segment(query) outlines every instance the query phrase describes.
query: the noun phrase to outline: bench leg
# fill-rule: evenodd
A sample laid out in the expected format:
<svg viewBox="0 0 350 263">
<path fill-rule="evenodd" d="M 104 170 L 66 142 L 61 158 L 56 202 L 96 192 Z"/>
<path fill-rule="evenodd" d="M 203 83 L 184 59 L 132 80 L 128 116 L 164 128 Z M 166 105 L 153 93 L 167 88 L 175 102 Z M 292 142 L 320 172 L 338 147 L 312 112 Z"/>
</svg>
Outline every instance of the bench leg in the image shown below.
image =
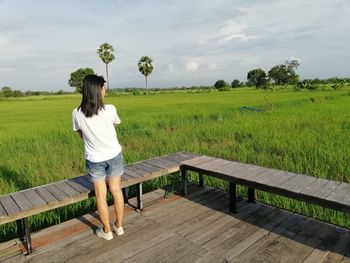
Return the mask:
<svg viewBox="0 0 350 263">
<path fill-rule="evenodd" d="M 204 175 L 201 173 L 199 173 L 199 184 L 200 186 L 204 186 Z"/>
<path fill-rule="evenodd" d="M 128 196 L 129 188 L 127 187 L 123 188 L 122 189 L 124 201 L 125 204 L 128 204 Z"/>
<path fill-rule="evenodd" d="M 142 183 L 138 183 L 137 186 L 137 209 L 139 209 L 141 211 L 143 208 L 142 191 Z"/>
<path fill-rule="evenodd" d="M 233 213 L 235 213 L 237 212 L 236 207 L 236 184 L 231 182 L 229 182 L 229 211 Z"/>
<path fill-rule="evenodd" d="M 255 201 L 255 190 L 254 188 L 250 188 L 249 186 L 248 191 L 248 202 L 250 202 L 254 203 Z"/>
<path fill-rule="evenodd" d="M 26 244 L 27 248 L 28 254 L 32 254 L 33 252 L 31 237 L 29 221 L 28 222 L 28 218 L 24 218 L 16 221 L 19 235 L 20 239 Z"/>
<path fill-rule="evenodd" d="M 188 191 L 187 190 L 188 181 L 187 180 L 187 170 L 183 169 L 181 169 L 182 186 L 182 191 L 184 195 L 187 195 Z"/>
</svg>

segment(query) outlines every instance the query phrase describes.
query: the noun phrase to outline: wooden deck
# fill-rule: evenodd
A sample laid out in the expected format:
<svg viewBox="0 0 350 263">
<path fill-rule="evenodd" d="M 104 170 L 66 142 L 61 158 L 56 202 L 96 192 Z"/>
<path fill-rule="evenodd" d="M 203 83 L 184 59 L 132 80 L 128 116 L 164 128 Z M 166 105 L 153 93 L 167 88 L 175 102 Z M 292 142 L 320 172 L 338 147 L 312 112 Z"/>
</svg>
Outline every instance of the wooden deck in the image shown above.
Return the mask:
<svg viewBox="0 0 350 263">
<path fill-rule="evenodd" d="M 30 257 L 19 253 L 17 245 L 0 248 L 0 261 L 8 263 L 17 262 L 165 262 L 350 262 L 350 231 L 282 210 L 257 203 L 249 203 L 244 200 L 238 202 L 237 206 L 238 214 L 232 214 L 228 212 L 228 196 L 225 192 L 208 187 L 190 186 L 188 195 L 184 197 L 174 195 L 168 199 L 162 199 L 164 192 L 159 190 L 144 195 L 145 210 L 140 214 L 130 209 L 126 209 L 125 224 L 125 235 L 120 237 L 114 236 L 113 241 L 105 241 L 98 238 L 93 234 L 93 229 L 98 222 L 95 215 L 87 215 L 44 230 L 33 235 L 33 241 L 37 249 Z"/>
</svg>

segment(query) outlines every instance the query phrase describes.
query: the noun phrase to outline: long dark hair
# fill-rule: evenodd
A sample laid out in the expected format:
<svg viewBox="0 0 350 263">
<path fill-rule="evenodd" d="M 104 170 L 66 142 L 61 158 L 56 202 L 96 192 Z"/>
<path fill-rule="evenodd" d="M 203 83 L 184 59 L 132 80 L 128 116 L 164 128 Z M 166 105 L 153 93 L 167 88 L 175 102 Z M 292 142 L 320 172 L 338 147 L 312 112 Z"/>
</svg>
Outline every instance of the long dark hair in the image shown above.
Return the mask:
<svg viewBox="0 0 350 263">
<path fill-rule="evenodd" d="M 89 75 L 84 78 L 83 83 L 83 87 L 82 100 L 80 105 L 78 109 L 79 109 L 83 112 L 86 117 L 92 117 L 93 115 L 97 115 L 99 110 L 103 108 L 104 108 L 103 98 L 101 94 L 101 90 L 104 85 L 105 81 L 103 77 L 95 75 Z"/>
</svg>

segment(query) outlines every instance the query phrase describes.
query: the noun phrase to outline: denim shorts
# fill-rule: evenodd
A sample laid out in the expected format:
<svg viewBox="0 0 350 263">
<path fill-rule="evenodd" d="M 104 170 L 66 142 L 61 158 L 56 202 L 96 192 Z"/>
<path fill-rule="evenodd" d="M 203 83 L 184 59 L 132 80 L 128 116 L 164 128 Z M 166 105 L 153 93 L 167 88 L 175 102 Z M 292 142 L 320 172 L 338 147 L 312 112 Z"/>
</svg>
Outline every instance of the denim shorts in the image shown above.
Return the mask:
<svg viewBox="0 0 350 263">
<path fill-rule="evenodd" d="M 89 181 L 93 182 L 99 180 L 106 179 L 106 175 L 107 177 L 114 176 L 121 176 L 123 173 L 123 157 L 121 152 L 117 156 L 109 160 L 104 161 L 100 162 L 92 162 L 88 160 L 86 160 L 86 166 L 87 174 L 89 178 Z"/>
</svg>

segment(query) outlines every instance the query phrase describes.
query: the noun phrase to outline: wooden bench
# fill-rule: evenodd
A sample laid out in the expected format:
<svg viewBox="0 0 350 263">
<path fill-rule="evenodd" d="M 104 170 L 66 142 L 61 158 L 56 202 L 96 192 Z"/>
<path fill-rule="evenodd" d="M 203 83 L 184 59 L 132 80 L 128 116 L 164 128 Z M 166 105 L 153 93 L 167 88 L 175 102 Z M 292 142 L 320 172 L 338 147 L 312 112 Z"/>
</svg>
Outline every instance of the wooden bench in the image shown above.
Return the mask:
<svg viewBox="0 0 350 263">
<path fill-rule="evenodd" d="M 18 233 L 24 240 L 27 246 L 27 250 L 29 254 L 33 252 L 30 233 L 30 227 L 28 221 L 28 217 L 47 211 L 85 200 L 94 195 L 93 184 L 87 180 L 87 176 L 80 176 L 74 178 L 68 179 L 53 183 L 36 187 L 5 195 L 0 196 L 0 225 L 14 221 L 17 221 Z M 129 186 L 137 185 L 137 208 L 141 210 L 143 208 L 142 197 L 142 183 L 151 179 L 179 171 L 180 171 L 180 162 L 191 159 L 198 156 L 197 154 L 181 152 L 177 153 L 155 158 L 138 162 L 124 166 L 124 173 L 122 176 L 122 185 L 125 202 L 128 203 L 128 195 L 127 190 Z"/>
<path fill-rule="evenodd" d="M 248 201 L 254 202 L 256 189 L 293 198 L 302 201 L 345 212 L 350 212 L 350 184 L 329 180 L 273 169 L 206 156 L 190 153 L 181 152 L 177 153 L 142 161 L 125 166 L 122 178 L 122 187 L 124 191 L 125 200 L 127 203 L 127 187 L 137 185 L 137 206 L 141 211 L 143 207 L 142 200 L 142 182 L 181 170 L 183 193 L 187 194 L 188 171 L 199 172 L 199 184 L 204 186 L 204 174 L 229 181 L 230 212 L 236 212 L 236 184 L 248 186 Z M 32 249 L 28 217 L 40 213 L 80 201 L 85 200 L 93 195 L 93 187 L 85 175 L 78 177 L 9 194 L 0 197 L 0 224 L 16 221 L 23 234 L 28 249 L 28 253 L 32 253 Z"/>
<path fill-rule="evenodd" d="M 195 158 L 181 162 L 181 172 L 184 182 L 186 182 L 187 171 L 194 171 L 200 173 L 200 185 L 204 184 L 203 174 L 219 178 L 229 182 L 230 212 L 236 212 L 236 184 L 242 185 L 248 187 L 248 201 L 254 202 L 255 196 L 255 189 L 261 190 L 275 194 L 293 198 L 302 201 L 344 212 L 350 212 L 350 184 L 332 180 L 322 179 L 310 176 L 279 170 L 261 167 L 256 165 L 247 164 L 206 156 L 200 156 Z M 183 191 L 187 192 L 185 183 Z"/>
</svg>

